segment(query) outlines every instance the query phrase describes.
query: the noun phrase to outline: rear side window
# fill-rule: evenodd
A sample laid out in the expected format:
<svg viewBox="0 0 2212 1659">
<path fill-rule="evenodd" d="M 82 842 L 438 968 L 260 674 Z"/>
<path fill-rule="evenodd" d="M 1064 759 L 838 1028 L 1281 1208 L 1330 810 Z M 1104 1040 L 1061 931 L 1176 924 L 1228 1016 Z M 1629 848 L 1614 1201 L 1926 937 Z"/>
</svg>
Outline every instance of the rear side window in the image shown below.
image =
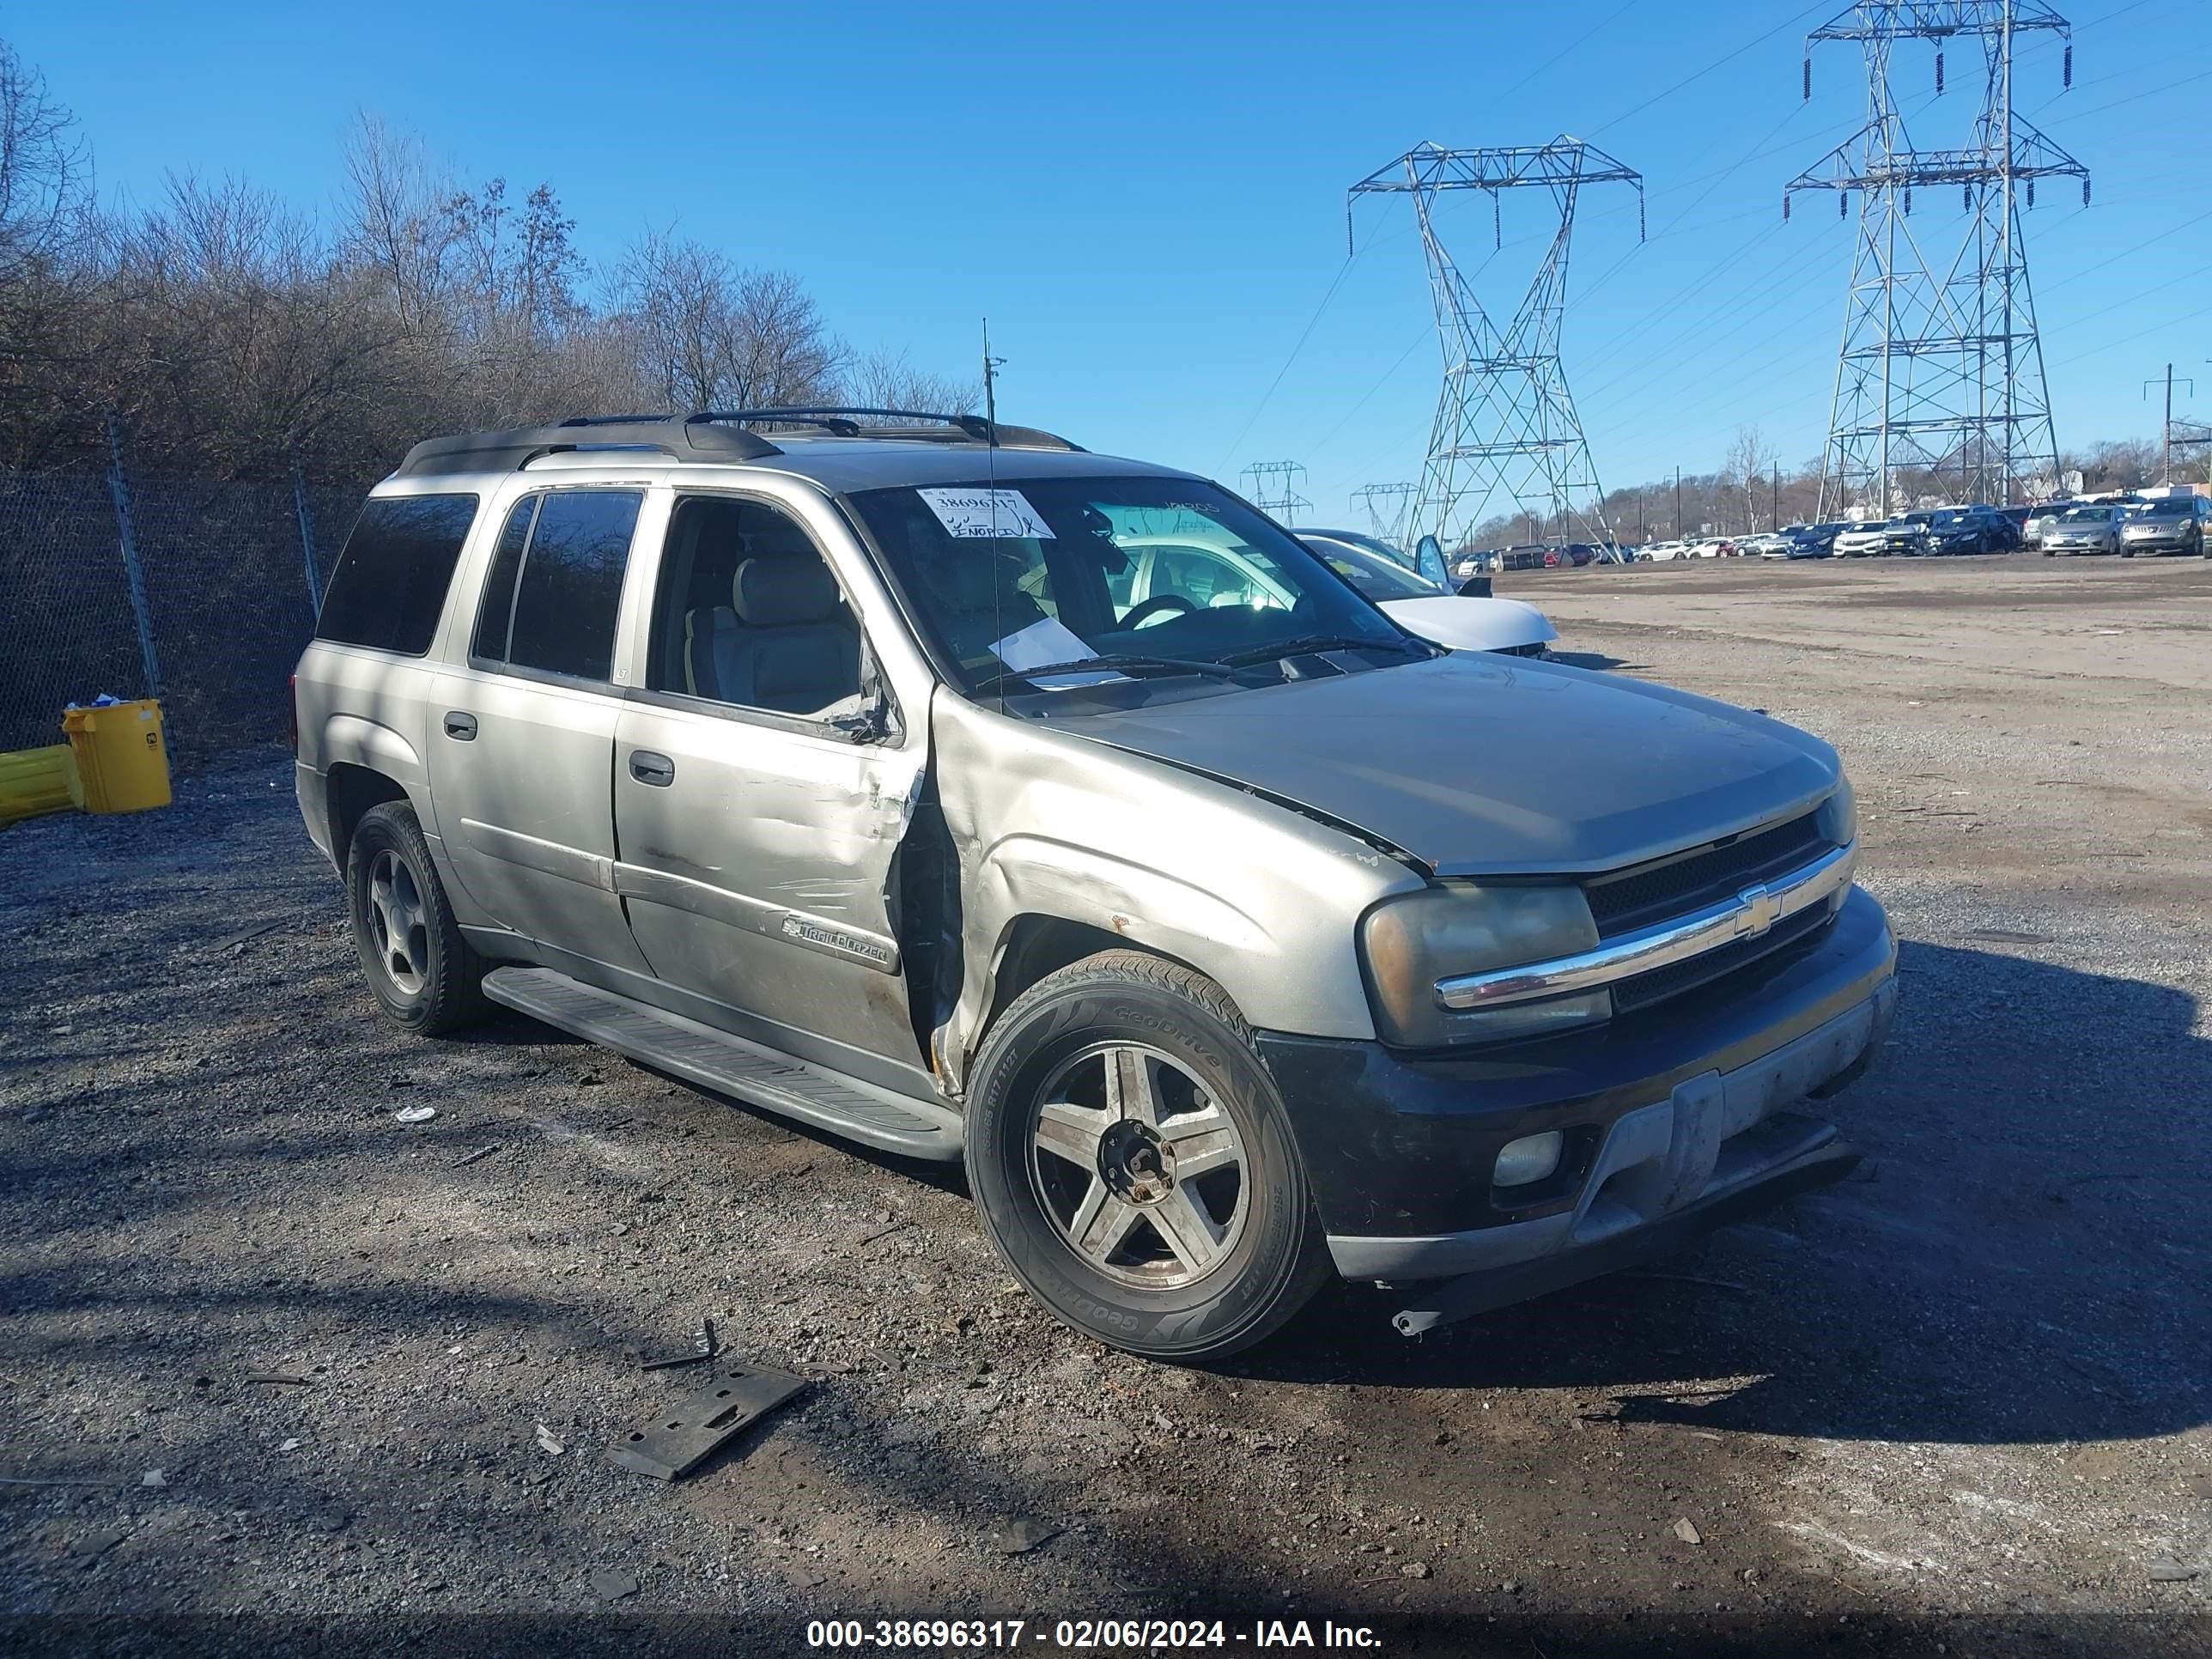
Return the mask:
<svg viewBox="0 0 2212 1659">
<path fill-rule="evenodd" d="M 506 660 L 517 577 L 542 495 L 531 495 L 515 505 L 503 530 L 484 587 L 471 648 L 472 657 L 494 661 Z"/>
<path fill-rule="evenodd" d="M 480 498 L 472 493 L 373 498 L 366 503 L 342 553 L 324 599 L 315 635 L 322 640 L 421 657 L 428 650 L 463 543 L 475 519 Z"/>
<path fill-rule="evenodd" d="M 641 491 L 577 490 L 557 491 L 542 497 L 528 540 L 514 604 L 506 659 L 511 665 L 593 681 L 610 678 L 616 625 L 631 539 L 643 498 Z"/>
</svg>

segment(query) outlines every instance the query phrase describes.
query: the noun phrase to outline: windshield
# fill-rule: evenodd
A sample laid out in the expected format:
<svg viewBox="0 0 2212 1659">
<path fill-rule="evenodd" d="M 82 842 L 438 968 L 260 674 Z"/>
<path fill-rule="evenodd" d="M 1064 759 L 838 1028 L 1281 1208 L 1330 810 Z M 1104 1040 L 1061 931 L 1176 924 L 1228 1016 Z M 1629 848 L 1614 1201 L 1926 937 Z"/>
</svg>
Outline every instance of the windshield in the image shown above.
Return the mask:
<svg viewBox="0 0 2212 1659">
<path fill-rule="evenodd" d="M 1292 529 L 1291 533 L 1305 542 L 1316 538 L 1349 545 L 1385 560 L 1402 569 L 1413 568 L 1413 559 L 1389 543 L 1376 537 L 1357 532 L 1334 529 Z"/>
<path fill-rule="evenodd" d="M 896 487 L 857 492 L 850 497 L 933 647 L 968 691 L 988 688 L 1008 674 L 1106 657 L 1153 667 L 1270 663 L 1289 649 L 1372 647 L 1376 665 L 1425 651 L 1287 533 L 1214 485 L 1191 477 L 1130 477 L 1026 478 L 994 489 L 982 480 L 947 488 Z"/>
<path fill-rule="evenodd" d="M 2172 500 L 2150 503 L 2138 510 L 2136 516 L 2140 518 L 2180 518 L 2191 516 L 2194 510 L 2192 502 L 2182 500 Z"/>
<path fill-rule="evenodd" d="M 1932 522 L 1936 527 L 1943 528 L 1959 527 L 1973 522 L 1974 515 L 1970 508 L 1944 509 L 1935 515 Z"/>
<path fill-rule="evenodd" d="M 1438 596 L 1447 590 L 1407 568 L 1396 562 L 1341 536 L 1310 534 L 1299 538 L 1369 600 L 1376 602 Z"/>
<path fill-rule="evenodd" d="M 1928 525 L 1936 516 L 1933 513 L 1923 511 L 1906 514 L 1893 522 L 1901 526 Z"/>
</svg>

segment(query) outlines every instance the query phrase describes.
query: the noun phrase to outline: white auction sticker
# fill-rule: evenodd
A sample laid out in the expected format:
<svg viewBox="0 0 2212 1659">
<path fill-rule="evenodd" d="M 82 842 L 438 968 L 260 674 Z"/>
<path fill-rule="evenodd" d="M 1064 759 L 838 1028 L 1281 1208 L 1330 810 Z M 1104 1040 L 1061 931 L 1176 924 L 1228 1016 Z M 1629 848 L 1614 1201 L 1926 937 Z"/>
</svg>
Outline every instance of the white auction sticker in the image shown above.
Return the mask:
<svg viewBox="0 0 2212 1659">
<path fill-rule="evenodd" d="M 1054 538 L 1054 532 L 1018 489 L 981 488 L 923 488 L 917 491 L 951 536 L 957 538 Z"/>
</svg>

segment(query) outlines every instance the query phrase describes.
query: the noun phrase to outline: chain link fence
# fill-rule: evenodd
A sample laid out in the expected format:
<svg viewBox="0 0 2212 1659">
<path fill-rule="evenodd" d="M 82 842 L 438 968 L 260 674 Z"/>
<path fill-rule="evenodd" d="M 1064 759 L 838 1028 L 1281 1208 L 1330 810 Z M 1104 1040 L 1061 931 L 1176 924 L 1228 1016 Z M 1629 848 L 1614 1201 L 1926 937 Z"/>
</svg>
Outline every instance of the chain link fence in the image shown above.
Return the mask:
<svg viewBox="0 0 2212 1659">
<path fill-rule="evenodd" d="M 135 477 L 118 465 L 104 476 L 0 472 L 0 750 L 58 742 L 64 707 L 106 694 L 162 698 L 173 747 L 185 754 L 282 738 L 289 720 L 289 676 L 313 629 L 317 604 L 362 499 L 359 489 L 295 483 L 231 483 Z"/>
</svg>

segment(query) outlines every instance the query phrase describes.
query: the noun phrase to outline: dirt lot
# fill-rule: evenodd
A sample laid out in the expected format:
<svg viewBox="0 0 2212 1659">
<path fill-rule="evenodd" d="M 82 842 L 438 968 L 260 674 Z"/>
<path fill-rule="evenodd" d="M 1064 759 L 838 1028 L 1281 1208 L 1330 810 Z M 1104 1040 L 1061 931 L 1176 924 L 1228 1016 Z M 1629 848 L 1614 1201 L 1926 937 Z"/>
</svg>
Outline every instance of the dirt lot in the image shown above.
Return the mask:
<svg viewBox="0 0 2212 1659">
<path fill-rule="evenodd" d="M 1758 705 L 1836 741 L 1858 782 L 1868 874 L 1903 939 L 1904 1009 L 1881 1063 L 1835 1107 L 1871 1158 L 1856 1179 L 1723 1232 L 1685 1256 L 1408 1343 L 1386 1328 L 1387 1298 L 1347 1287 L 1233 1370 L 1185 1371 L 1117 1357 L 1062 1333 L 1010 1286 L 946 1172 L 852 1152 L 510 1018 L 463 1042 L 413 1042 L 374 1013 L 340 925 L 338 891 L 296 823 L 285 757 L 258 754 L 182 781 L 175 808 L 140 820 L 46 819 L 0 834 L 0 1632 L 20 1650 L 489 1650 L 509 1644 L 796 1653 L 810 1618 L 1022 1618 L 1036 1651 L 1060 1618 L 1218 1616 L 1233 1650 L 1267 1617 L 1378 1626 L 1401 1654 L 2212 1652 L 2212 563 L 1999 560 L 1549 572 L 1508 583 L 1550 611 L 1578 660 Z M 607 1444 L 701 1379 L 638 1362 L 680 1350 L 709 1313 L 732 1354 L 805 1374 L 809 1390 L 691 1480 L 667 1486 L 610 1467 Z"/>
</svg>

